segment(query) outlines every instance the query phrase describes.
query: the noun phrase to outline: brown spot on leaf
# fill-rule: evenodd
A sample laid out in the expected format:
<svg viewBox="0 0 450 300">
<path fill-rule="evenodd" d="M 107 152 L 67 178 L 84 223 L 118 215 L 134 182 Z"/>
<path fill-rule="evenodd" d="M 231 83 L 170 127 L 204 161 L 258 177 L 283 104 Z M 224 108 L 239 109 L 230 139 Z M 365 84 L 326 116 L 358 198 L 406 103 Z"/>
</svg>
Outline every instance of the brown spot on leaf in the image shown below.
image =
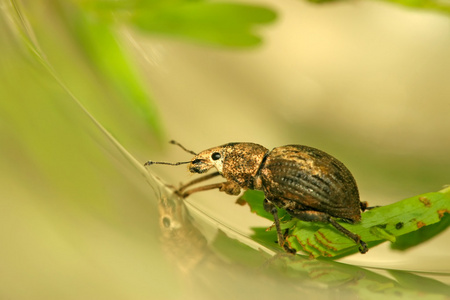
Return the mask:
<svg viewBox="0 0 450 300">
<path fill-rule="evenodd" d="M 327 248 L 333 251 L 337 252 L 338 250 L 338 249 L 330 245 L 333 243 L 328 239 L 327 239 L 323 233 L 319 230 L 315 235 L 316 240 L 322 245 Z M 323 255 L 325 256 L 329 256 L 329 257 L 333 256 L 331 255 L 326 252 L 327 255 Z"/>
<path fill-rule="evenodd" d="M 419 229 L 427 225 L 423 222 L 421 221 L 419 221 L 418 223 L 417 221 L 417 226 Z"/>
<path fill-rule="evenodd" d="M 316 232 L 326 241 L 326 242 L 331 244 L 332 242 L 328 239 L 326 237 L 320 230 Z"/>
<path fill-rule="evenodd" d="M 295 237 L 296 239 L 299 244 L 303 249 L 309 256 L 310 259 L 314 259 L 315 257 L 312 251 L 309 250 L 304 243 L 300 241 L 300 240 L 296 235 Z"/>
<path fill-rule="evenodd" d="M 311 248 L 320 253 L 320 255 L 325 256 L 323 251 L 321 251 L 321 249 L 312 243 L 308 237 L 307 240 L 307 245 Z M 319 256 L 315 254 L 314 254 L 314 256 Z M 313 253 L 312 251 L 311 254 Z"/>
<path fill-rule="evenodd" d="M 447 213 L 448 214 L 450 214 L 450 210 L 446 209 L 442 209 L 437 211 L 439 216 L 439 220 L 440 219 Z"/>
<path fill-rule="evenodd" d="M 426 207 L 431 207 L 431 201 L 426 197 L 419 197 L 419 201 L 423 203 Z"/>
</svg>

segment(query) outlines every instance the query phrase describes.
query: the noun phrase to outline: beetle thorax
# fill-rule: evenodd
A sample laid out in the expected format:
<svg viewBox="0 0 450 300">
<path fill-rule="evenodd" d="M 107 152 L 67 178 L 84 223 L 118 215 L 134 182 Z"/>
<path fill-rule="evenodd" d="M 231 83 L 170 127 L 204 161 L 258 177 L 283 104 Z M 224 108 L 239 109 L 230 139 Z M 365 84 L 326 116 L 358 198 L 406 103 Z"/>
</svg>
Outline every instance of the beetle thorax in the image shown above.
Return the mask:
<svg viewBox="0 0 450 300">
<path fill-rule="evenodd" d="M 231 143 L 224 146 L 224 159 L 221 174 L 229 181 L 236 182 L 241 187 L 247 189 L 254 189 L 255 185 L 254 183 L 257 179 L 259 170 L 263 161 L 264 157 L 268 152 L 268 149 L 260 145 L 252 143 Z"/>
</svg>

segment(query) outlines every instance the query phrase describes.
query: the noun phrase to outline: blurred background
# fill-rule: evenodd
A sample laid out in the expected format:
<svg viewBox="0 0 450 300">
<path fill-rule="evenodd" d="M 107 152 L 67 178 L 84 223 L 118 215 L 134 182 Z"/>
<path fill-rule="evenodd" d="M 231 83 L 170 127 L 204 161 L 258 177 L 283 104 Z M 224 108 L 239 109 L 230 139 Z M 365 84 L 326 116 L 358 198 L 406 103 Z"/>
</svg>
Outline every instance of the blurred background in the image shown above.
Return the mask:
<svg viewBox="0 0 450 300">
<path fill-rule="evenodd" d="M 297 0 L 216 2 L 212 1 L 1 0 L 0 29 L 0 299 L 165 299 L 249 297 L 257 295 L 261 298 L 299 291 L 277 280 L 265 278 L 262 285 L 247 274 L 256 269 L 235 264 L 233 259 L 215 264 L 215 257 L 205 269 L 196 272 L 196 285 L 185 278 L 190 267 L 173 267 L 164 254 L 186 255 L 190 243 L 203 247 L 217 236 L 217 229 L 226 230 L 235 238 L 248 238 L 251 226 L 270 226 L 270 222 L 250 213 L 249 209 L 235 204 L 235 198 L 212 191 L 192 196 L 187 210 L 181 203 L 165 203 L 171 194 L 154 176 L 169 184 L 176 185 L 194 178 L 184 167 L 151 166 L 150 174 L 141 166 L 146 160 L 189 161 L 190 155 L 167 143 L 172 139 L 197 152 L 221 144 L 237 141 L 255 142 L 270 148 L 287 144 L 303 144 L 322 149 L 343 161 L 353 173 L 358 183 L 362 200 L 374 205 L 386 205 L 418 194 L 440 190 L 450 182 L 450 78 L 450 21 L 448 4 L 436 2 L 394 3 L 371 1 L 346 1 L 315 3 Z M 448 246 L 449 230 L 427 243 L 406 252 L 392 251 L 387 243 L 372 249 L 363 256 L 358 254 L 341 260 L 354 266 L 436 273 L 440 282 L 449 282 Z M 169 247 L 161 239 L 162 214 L 180 218 L 185 229 Z M 323 294 L 324 285 L 313 280 L 307 284 L 307 296 L 324 298 L 337 297 L 334 291 Z M 360 299 L 360 290 L 350 298 Z M 228 239 L 222 247 L 233 244 Z"/>
</svg>

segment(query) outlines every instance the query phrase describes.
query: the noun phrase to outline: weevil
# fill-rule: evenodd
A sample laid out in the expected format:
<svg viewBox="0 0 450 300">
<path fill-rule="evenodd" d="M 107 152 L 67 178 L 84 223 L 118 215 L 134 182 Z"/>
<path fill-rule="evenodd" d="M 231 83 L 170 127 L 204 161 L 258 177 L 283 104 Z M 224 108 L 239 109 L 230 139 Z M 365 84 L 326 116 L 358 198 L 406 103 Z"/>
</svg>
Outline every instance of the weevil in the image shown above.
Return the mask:
<svg viewBox="0 0 450 300">
<path fill-rule="evenodd" d="M 178 143 L 170 141 L 195 156 L 189 161 L 173 163 L 148 161 L 144 165 L 161 164 L 174 165 L 189 164 L 189 172 L 202 174 L 213 168 L 217 171 L 194 180 L 180 187 L 176 193 L 185 198 L 196 192 L 217 189 L 231 195 L 239 195 L 242 189 L 262 190 L 265 196 L 264 209 L 273 215 L 279 245 L 283 247 L 287 252 L 296 252 L 285 241 L 285 236 L 281 229 L 277 208 L 283 208 L 293 217 L 304 221 L 329 223 L 339 231 L 353 240 L 358 245 L 360 253 L 366 253 L 368 249 L 367 244 L 356 234 L 348 230 L 339 224 L 335 219 L 340 219 L 350 223 L 355 223 L 361 221 L 361 211 L 367 208 L 366 203 L 360 201 L 357 184 L 352 174 L 342 162 L 322 150 L 302 145 L 287 145 L 274 148 L 270 150 L 258 144 L 252 143 L 230 143 L 208 149 L 198 153 L 188 150 Z M 191 186 L 217 176 L 222 176 L 227 181 L 220 183 L 216 183 L 185 190 Z"/>
</svg>

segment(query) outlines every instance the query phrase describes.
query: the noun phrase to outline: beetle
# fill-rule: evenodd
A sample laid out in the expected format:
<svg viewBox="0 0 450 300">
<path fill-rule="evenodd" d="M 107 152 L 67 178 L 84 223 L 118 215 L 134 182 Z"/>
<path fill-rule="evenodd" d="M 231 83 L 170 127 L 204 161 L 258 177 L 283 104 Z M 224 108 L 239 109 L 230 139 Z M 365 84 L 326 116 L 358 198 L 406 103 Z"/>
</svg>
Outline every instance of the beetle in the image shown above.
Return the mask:
<svg viewBox="0 0 450 300">
<path fill-rule="evenodd" d="M 339 224 L 335 219 L 341 219 L 350 223 L 355 223 L 361 221 L 361 211 L 367 208 L 366 203 L 360 201 L 357 184 L 352 174 L 342 162 L 322 150 L 303 145 L 287 145 L 274 148 L 270 150 L 258 144 L 245 142 L 229 143 L 208 149 L 198 153 L 188 150 L 175 141 L 170 141 L 195 156 L 190 161 L 173 163 L 148 161 L 144 165 L 161 164 L 174 165 L 189 164 L 189 172 L 202 174 L 213 168 L 217 171 L 194 180 L 180 187 L 175 193 L 185 198 L 196 192 L 217 189 L 231 195 L 239 195 L 242 189 L 261 190 L 265 194 L 264 209 L 273 215 L 279 245 L 283 247 L 287 252 L 295 253 L 285 241 L 285 237 L 281 230 L 277 207 L 286 210 L 289 215 L 303 221 L 328 223 L 358 244 L 360 253 L 365 253 L 369 250 L 367 244 L 361 240 L 360 236 L 348 230 Z M 185 190 L 191 186 L 217 176 L 222 176 L 227 181 L 220 183 L 216 183 Z"/>
</svg>

